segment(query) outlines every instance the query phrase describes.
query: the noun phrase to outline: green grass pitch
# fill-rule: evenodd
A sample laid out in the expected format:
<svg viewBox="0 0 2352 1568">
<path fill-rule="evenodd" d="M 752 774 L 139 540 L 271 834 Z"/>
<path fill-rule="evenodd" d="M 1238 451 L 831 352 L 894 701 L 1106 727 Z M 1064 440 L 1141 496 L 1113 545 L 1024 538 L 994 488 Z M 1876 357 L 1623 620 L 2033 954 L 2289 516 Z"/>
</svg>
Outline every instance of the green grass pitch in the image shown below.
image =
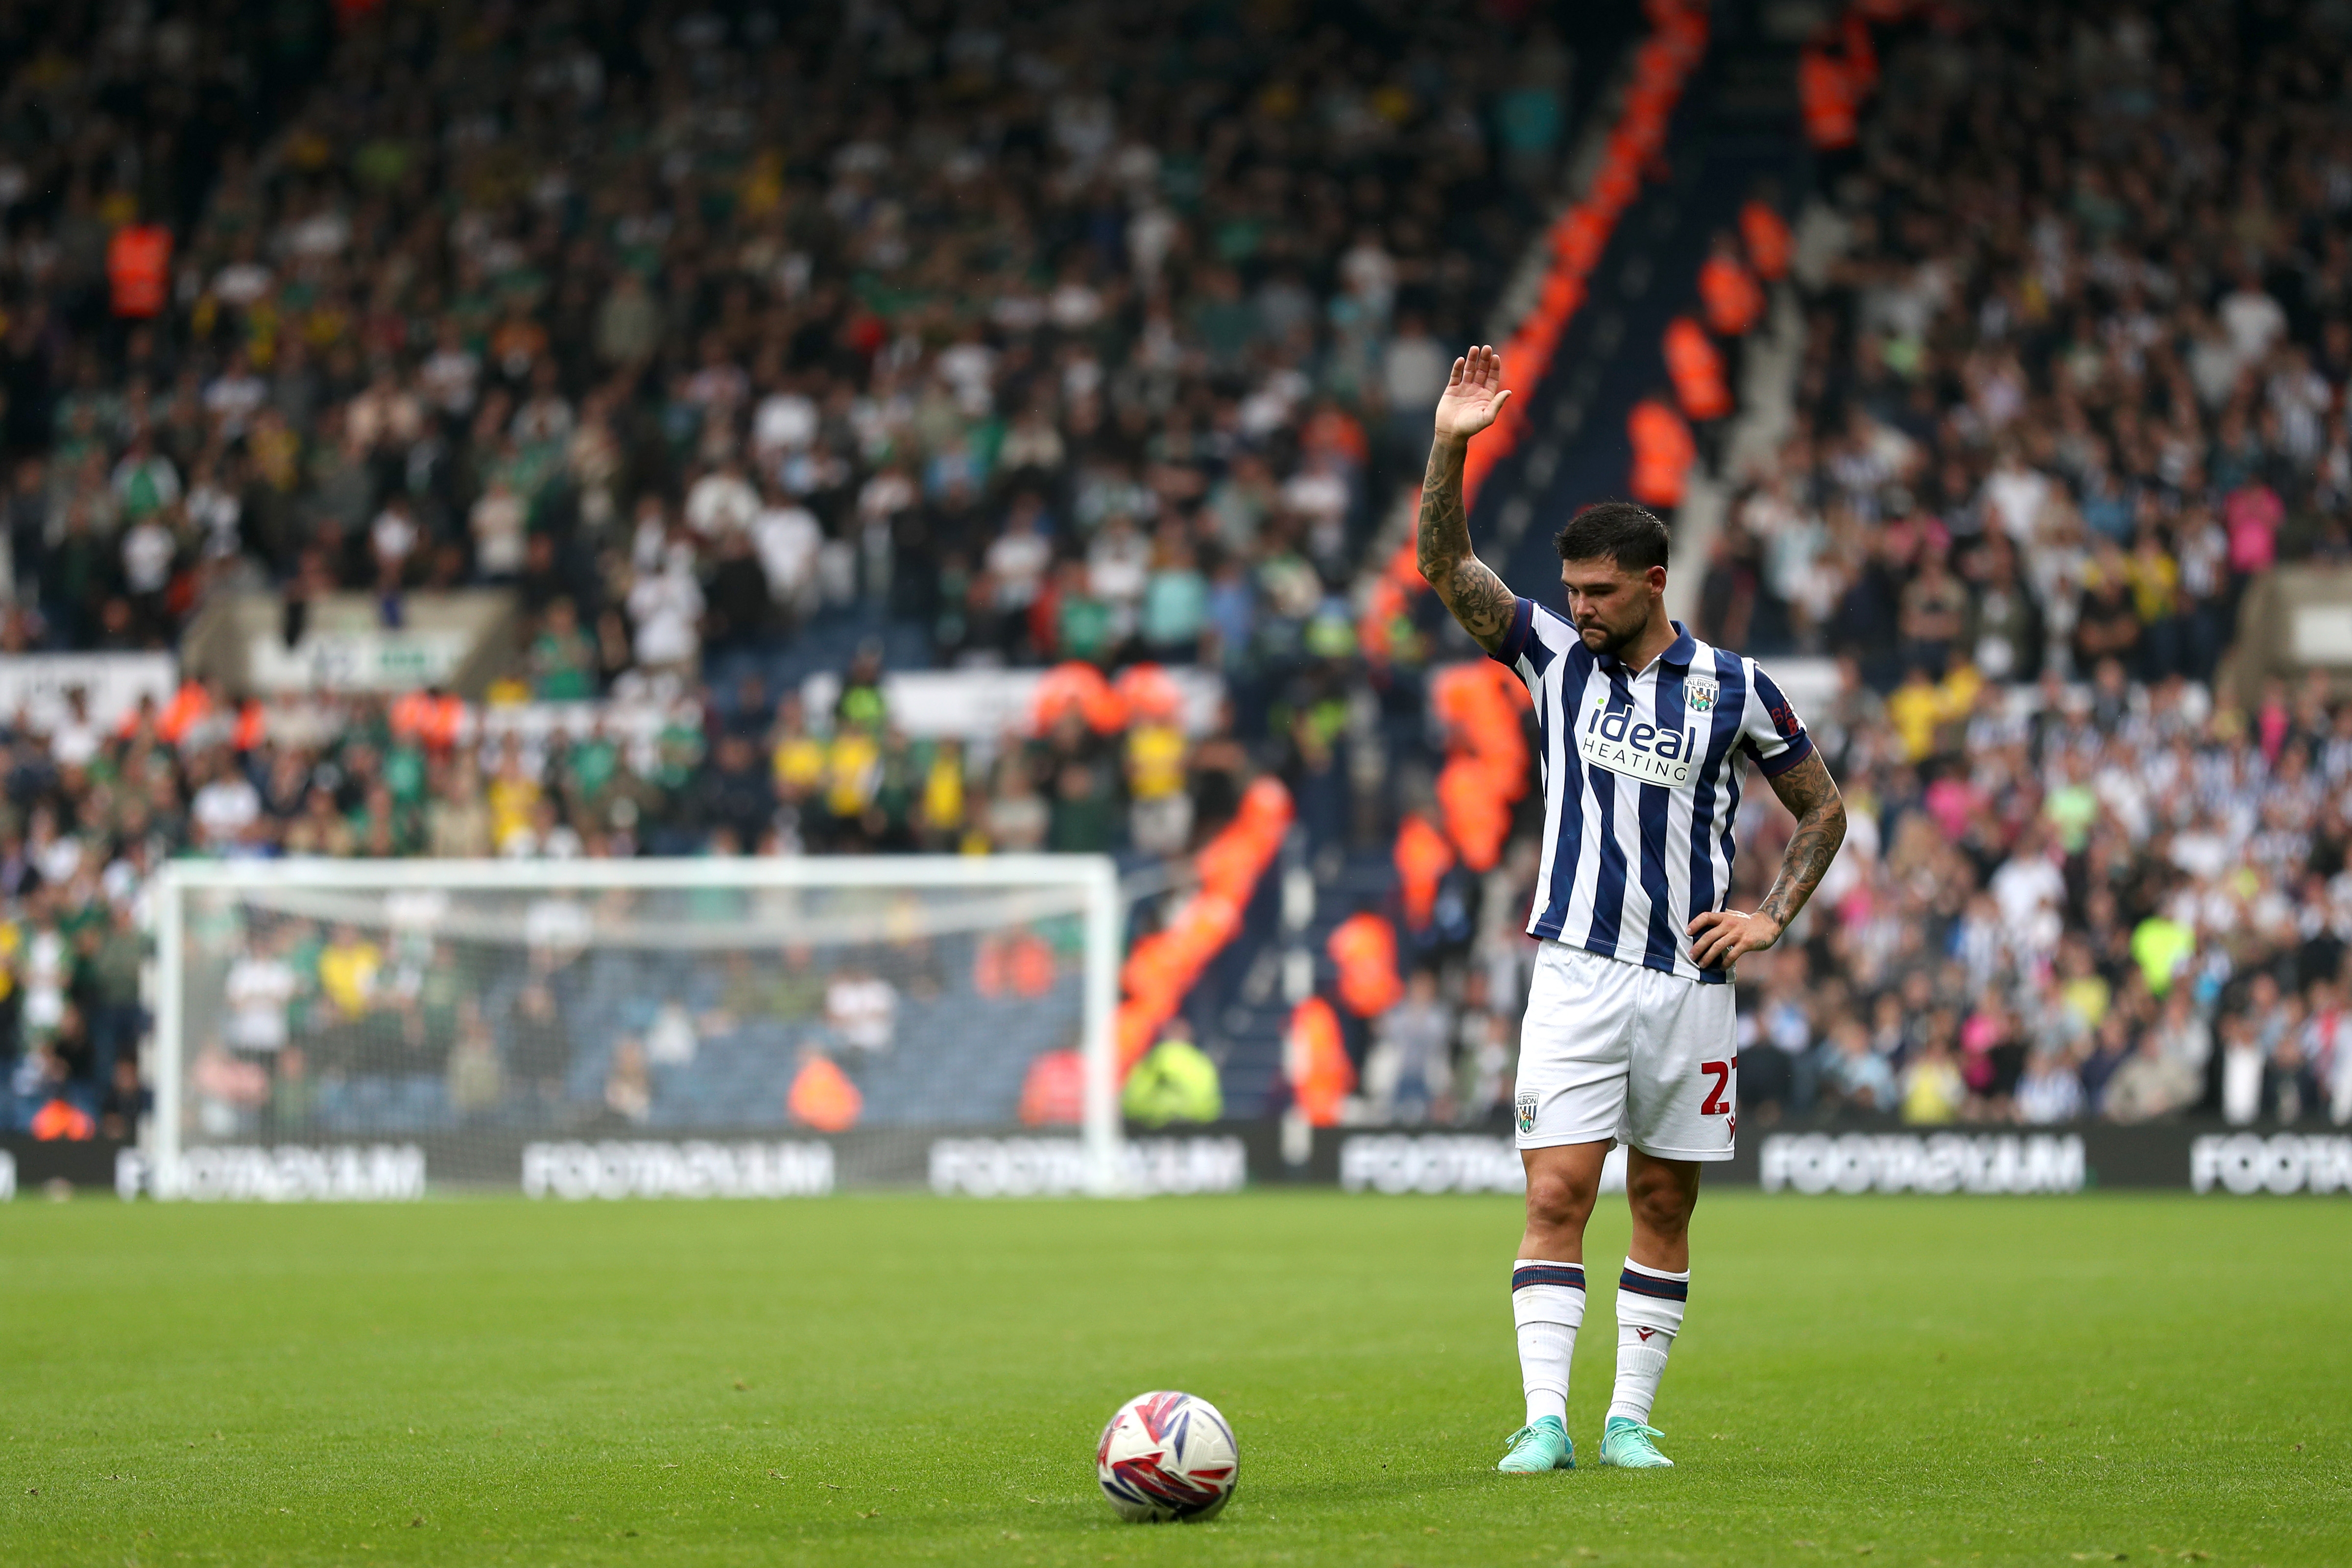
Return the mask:
<svg viewBox="0 0 2352 1568">
<path fill-rule="evenodd" d="M 1947 1564 L 2208 1562 L 2220 1567 L 2352 1563 L 2352 1221 L 2340 1200 L 1777 1198 L 1717 1194 L 1700 1205 L 1691 1311 L 1655 1415 L 1677 1469 L 1502 1478 L 1489 1469 L 1520 1413 L 1506 1283 L 1517 1213 L 1510 1199 L 1350 1197 L 1327 1192 L 1133 1203 L 982 1203 L 868 1195 L 813 1202 L 560 1205 L 505 1198 L 320 1208 L 0 1205 L 0 1559 L 12 1565 L 424 1563 Z M 1094 1486 L 1092 1441 L 1118 1402 L 1167 1385 L 1218 1402 L 1242 1442 L 1242 1486 L 1222 1520 L 1195 1527 L 1120 1525 Z M 1613 1368 L 1612 1280 L 1625 1234 L 1622 1203 L 1605 1199 L 1590 1254 L 1595 1285 L 1571 1390 L 1571 1430 L 1590 1462 Z"/>
</svg>

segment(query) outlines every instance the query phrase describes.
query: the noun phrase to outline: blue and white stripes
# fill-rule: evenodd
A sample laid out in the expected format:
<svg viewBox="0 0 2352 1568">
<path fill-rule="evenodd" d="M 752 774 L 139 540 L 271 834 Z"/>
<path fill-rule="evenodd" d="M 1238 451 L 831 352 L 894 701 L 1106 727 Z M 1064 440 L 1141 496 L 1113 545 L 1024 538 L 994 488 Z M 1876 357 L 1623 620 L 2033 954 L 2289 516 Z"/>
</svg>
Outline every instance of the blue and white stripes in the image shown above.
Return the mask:
<svg viewBox="0 0 2352 1568">
<path fill-rule="evenodd" d="M 1591 654 L 1570 621 L 1521 597 L 1511 632 L 1496 658 L 1517 672 L 1535 700 L 1546 803 L 1545 845 L 1528 933 L 1708 984 L 1726 979 L 1719 967 L 1702 971 L 1691 958 L 1688 921 L 1722 905 L 1732 879 L 1740 758 L 1752 758 L 1768 775 L 1777 774 L 1810 755 L 1812 743 L 1784 697 L 1755 662 L 1699 641 L 1675 622 L 1676 639 L 1647 669 L 1633 671 L 1613 657 Z"/>
</svg>

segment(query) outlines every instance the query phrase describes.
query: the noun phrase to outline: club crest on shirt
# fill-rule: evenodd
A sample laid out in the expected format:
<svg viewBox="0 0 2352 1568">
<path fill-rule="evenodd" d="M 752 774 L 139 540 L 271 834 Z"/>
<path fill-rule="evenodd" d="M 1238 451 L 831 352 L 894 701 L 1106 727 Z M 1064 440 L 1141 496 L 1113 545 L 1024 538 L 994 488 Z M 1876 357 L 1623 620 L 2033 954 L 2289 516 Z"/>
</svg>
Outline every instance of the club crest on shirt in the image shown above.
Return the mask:
<svg viewBox="0 0 2352 1568">
<path fill-rule="evenodd" d="M 1685 677 L 1684 687 L 1685 704 L 1687 710 L 1696 713 L 1709 713 L 1715 709 L 1719 697 L 1719 683 L 1715 679 L 1698 676 Z"/>
<path fill-rule="evenodd" d="M 1535 1130 L 1538 1102 L 1536 1093 L 1529 1092 L 1517 1095 L 1515 1103 L 1516 1120 L 1518 1131 L 1524 1135 L 1531 1135 Z"/>
</svg>

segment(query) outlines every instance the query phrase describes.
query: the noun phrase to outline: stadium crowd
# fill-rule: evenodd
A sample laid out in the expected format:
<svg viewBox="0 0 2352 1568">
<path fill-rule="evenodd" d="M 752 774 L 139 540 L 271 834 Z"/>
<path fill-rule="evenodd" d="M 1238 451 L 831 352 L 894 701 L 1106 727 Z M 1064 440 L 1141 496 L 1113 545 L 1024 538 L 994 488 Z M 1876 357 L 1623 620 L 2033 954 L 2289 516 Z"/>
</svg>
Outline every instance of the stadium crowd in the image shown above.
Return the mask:
<svg viewBox="0 0 2352 1568">
<path fill-rule="evenodd" d="M 499 731 L 460 748 L 436 717 L 363 699 L 239 714 L 201 684 L 109 734 L 79 710 L 47 735 L 11 715 L 9 808 L 0 827 L 35 1037 L 79 1028 L 86 1007 L 56 1000 L 85 925 L 167 853 L 459 854 L 950 847 L 1176 850 L 1230 815 L 1253 762 L 1233 728 L 1189 740 L 1156 709 L 1110 733 L 1079 722 L 975 754 L 896 733 L 863 654 L 828 714 L 730 679 L 714 698 L 697 678 L 820 618 L 918 625 L 940 663 L 1188 659 L 1264 676 L 1279 695 L 1240 716 L 1326 773 L 1352 551 L 1398 464 L 1417 465 L 1422 414 L 1542 211 L 1567 130 L 1573 55 L 1544 24 L 1453 15 L 1050 7 L 719 16 L 690 7 L 514 7 L 478 18 L 362 4 L 248 34 L 226 6 L 22 19 L 47 46 L 17 55 L 0 113 L 9 476 L 0 645 L 13 651 L 163 648 L 218 594 L 281 593 L 290 629 L 325 593 L 367 593 L 397 626 L 404 595 L 467 584 L 511 585 L 529 618 L 522 663 L 493 700 L 651 699 L 664 712 L 656 732 Z M 112 1035 L 18 1058 L 17 1077 L 105 1078 Z M 283 121 L 240 139 L 222 105 Z"/>
<path fill-rule="evenodd" d="M 1538 215 L 1566 130 L 1572 55 L 1543 25 L 1497 27 L 1440 10 L 1337 24 L 1265 9 L 973 8 L 917 23 L 889 10 L 747 15 L 537 6 L 464 18 L 409 6 L 353 7 L 315 87 L 261 146 L 229 146 L 205 209 L 168 257 L 110 243 L 155 205 L 142 142 L 107 105 L 152 96 L 187 57 L 232 47 L 185 21 L 123 24 L 86 67 L 52 49 L 18 67 L 7 282 L 15 647 L 160 647 L 221 581 L 309 594 L 512 583 L 550 635 L 533 683 L 577 696 L 626 667 L 689 671 L 704 649 L 752 646 L 827 603 L 867 602 L 927 626 L 941 660 L 1243 655 L 1344 586 L 1372 471 L 1417 459 L 1420 417 Z"/>
<path fill-rule="evenodd" d="M 2201 1104 L 2240 1120 L 2352 1115 L 2352 1051 L 2337 1048 L 2352 883 L 2344 874 L 2352 714 L 2323 676 L 2242 702 L 2210 688 L 2249 584 L 2280 559 L 2344 560 L 2352 489 L 2352 173 L 2340 83 L 2348 41 L 2341 26 L 2179 6 L 2085 15 L 2005 6 L 1964 31 L 1917 25 L 1888 38 L 1884 84 L 1857 149 L 1824 160 L 1829 262 L 1809 279 L 1795 436 L 1744 483 L 1703 593 L 1706 626 L 1737 647 L 1835 654 L 1845 677 L 1836 708 L 1812 719 L 1863 827 L 1822 894 L 1806 949 L 1750 966 L 1746 1094 L 1770 1103 L 1859 1102 L 1929 1121 L 1963 1114 L 2139 1120 Z"/>
<path fill-rule="evenodd" d="M 241 37 L 227 8 L 135 13 L 75 48 L 23 53 L 0 96 L 7 530 L 0 651 L 163 648 L 215 594 L 365 592 L 397 626 L 404 595 L 469 584 L 511 585 L 530 619 L 505 699 L 651 700 L 659 724 L 625 736 L 587 706 L 556 728 L 441 726 L 431 710 L 356 697 L 254 721 L 197 683 L 120 729 L 1 715 L 0 970 L 19 1121 L 59 1097 L 91 1119 L 136 1117 L 140 886 L 173 853 L 622 855 L 930 848 L 1184 849 L 1227 819 L 1254 773 L 1282 775 L 1318 856 L 1381 851 L 1435 766 L 1420 670 L 1465 649 L 1427 598 L 1373 650 L 1357 640 L 1373 542 L 1422 459 L 1428 405 L 1545 214 L 1568 128 L 1573 56 L 1543 25 L 1381 11 L 1377 37 L 1286 8 L 740 16 L 657 6 L 628 32 L 595 5 L 455 14 L 349 5 L 341 35 Z M 2210 687 L 2245 584 L 2278 559 L 2350 550 L 2352 279 L 2336 57 L 2195 14 L 2086 24 L 2002 8 L 1974 27 L 1896 29 L 1859 153 L 1826 163 L 1795 438 L 1746 484 L 1701 594 L 1703 631 L 1758 653 L 1836 656 L 1839 695 L 1810 720 L 1853 805 L 1854 837 L 1803 930 L 1743 969 L 1743 1099 L 1757 1120 L 1866 1110 L 1918 1121 L 2352 1114 L 2352 1049 L 2340 1051 L 2352 715 L 2318 685 L 2236 706 Z M 1235 693 L 1215 731 L 1189 739 L 1162 711 L 969 748 L 898 732 L 870 651 L 844 671 L 834 710 L 704 675 L 831 618 L 919 626 L 940 664 L 1201 662 Z M 1403 984 L 1359 1046 L 1366 1116 L 1481 1121 L 1506 1104 L 1535 851 L 1528 800 L 1496 869 L 1448 872 L 1427 921 L 1405 922 Z M 217 130 L 262 80 L 316 79 L 257 143 Z M 1739 897 L 1759 892 L 1776 831 L 1755 812 Z M 165 256 L 118 240 L 152 221 L 179 236 Z"/>
</svg>

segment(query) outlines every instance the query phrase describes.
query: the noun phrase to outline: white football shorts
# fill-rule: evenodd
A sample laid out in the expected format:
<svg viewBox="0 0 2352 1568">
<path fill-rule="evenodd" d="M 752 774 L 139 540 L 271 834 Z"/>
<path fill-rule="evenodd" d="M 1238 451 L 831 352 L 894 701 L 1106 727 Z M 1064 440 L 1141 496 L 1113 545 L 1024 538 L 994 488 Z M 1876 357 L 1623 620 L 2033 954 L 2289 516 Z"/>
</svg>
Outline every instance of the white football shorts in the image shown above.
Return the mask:
<svg viewBox="0 0 2352 1568">
<path fill-rule="evenodd" d="M 1731 1159 L 1736 1131 L 1737 1044 L 1733 986 L 1710 984 L 1545 940 L 1537 956 L 1521 1037 L 1514 1100 L 1517 1147 L 1523 1150 L 1614 1139 L 1659 1158 L 1713 1162 Z"/>
</svg>

